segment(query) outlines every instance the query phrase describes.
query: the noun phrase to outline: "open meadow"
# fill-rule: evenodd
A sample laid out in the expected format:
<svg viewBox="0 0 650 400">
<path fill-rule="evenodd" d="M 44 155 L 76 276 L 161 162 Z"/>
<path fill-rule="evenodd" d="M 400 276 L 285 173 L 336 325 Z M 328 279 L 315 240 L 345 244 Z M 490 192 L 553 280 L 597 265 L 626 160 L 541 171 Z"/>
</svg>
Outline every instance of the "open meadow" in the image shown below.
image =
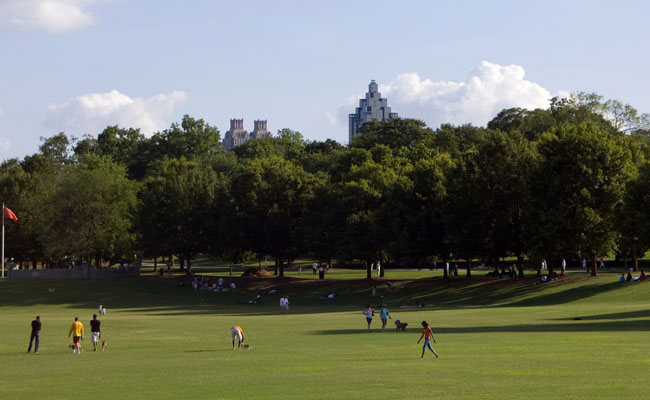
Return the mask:
<svg viewBox="0 0 650 400">
<path fill-rule="evenodd" d="M 457 279 L 449 282 L 438 278 L 396 281 L 394 293 L 386 290 L 385 280 L 372 281 L 335 279 L 322 281 L 236 278 L 240 289 L 234 293 L 214 293 L 176 287 L 177 279 L 151 276 L 119 281 L 0 281 L 0 399 L 60 399 L 83 398 L 106 399 L 288 399 L 441 398 L 456 399 L 647 398 L 650 369 L 650 283 L 617 283 L 618 274 L 606 274 L 596 278 L 577 276 L 537 286 L 533 277 L 520 280 Z M 365 304 L 382 302 L 369 294 L 374 283 L 393 317 L 384 333 L 377 312 L 370 333 L 361 312 Z M 107 351 L 93 353 L 88 323 L 100 303 L 107 307 L 107 315 L 100 316 Z M 79 316 L 86 329 L 83 354 L 71 354 L 67 334 L 74 317 Z M 433 327 L 439 359 L 428 353 L 420 360 L 420 321 L 427 320 Z M 31 321 L 38 314 L 43 322 L 39 354 L 27 354 Z M 232 351 L 230 327 L 240 325 L 252 350 Z M 290 295 L 290 314 L 282 315 L 278 305 L 281 293 Z M 397 319 L 408 323 L 407 332 L 396 332 L 393 323 Z M 408 299 L 424 303 L 423 308 L 400 308 Z M 244 304 L 258 292 L 263 293 L 261 304 Z M 319 297 L 332 290 L 338 295 L 331 301 Z M 264 294 L 274 287 L 279 294 Z"/>
</svg>

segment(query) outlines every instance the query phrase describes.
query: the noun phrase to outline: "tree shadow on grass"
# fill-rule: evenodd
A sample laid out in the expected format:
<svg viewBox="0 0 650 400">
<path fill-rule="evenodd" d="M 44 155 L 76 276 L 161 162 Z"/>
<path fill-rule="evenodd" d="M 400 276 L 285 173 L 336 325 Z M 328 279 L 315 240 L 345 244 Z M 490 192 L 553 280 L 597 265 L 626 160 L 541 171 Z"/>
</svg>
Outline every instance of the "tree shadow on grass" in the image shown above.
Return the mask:
<svg viewBox="0 0 650 400">
<path fill-rule="evenodd" d="M 642 318 L 646 318 L 650 317 L 650 309 L 648 310 L 641 310 L 625 312 L 617 313 L 600 314 L 587 316 L 576 316 L 582 320 L 602 320 L 623 319 Z M 575 320 L 577 317 L 569 317 L 567 318 L 562 318 L 550 319 L 559 321 L 566 320 Z"/>
<path fill-rule="evenodd" d="M 183 352 L 188 353 L 201 353 L 218 352 L 222 352 L 231 351 L 233 350 L 221 349 L 206 349 L 202 350 L 187 350 Z"/>
<path fill-rule="evenodd" d="M 576 321 L 572 323 L 542 324 L 527 324 L 496 326 L 456 327 L 433 327 L 434 334 L 462 334 L 485 333 L 527 333 L 550 332 L 627 332 L 650 331 L 650 320 L 628 321 L 593 322 Z M 379 333 L 383 332 L 376 330 L 368 331 L 364 329 L 333 329 L 329 330 L 312 331 L 311 333 L 317 335 L 341 335 Z M 406 333 L 421 333 L 422 328 L 407 328 Z M 398 332 L 392 331 L 396 334 L 403 334 L 406 332 Z"/>
<path fill-rule="evenodd" d="M 54 305 L 72 309 L 82 308 L 95 310 L 100 303 L 109 311 L 118 309 L 122 312 L 148 312 L 161 315 L 198 315 L 202 314 L 271 315 L 279 314 L 279 294 L 289 294 L 292 303 L 290 314 L 307 314 L 336 312 L 361 311 L 364 304 L 386 304 L 393 311 L 409 300 L 427 304 L 425 308 L 418 308 L 413 311 L 449 308 L 519 307 L 555 305 L 580 300 L 611 291 L 624 290 L 628 285 L 600 280 L 581 282 L 566 280 L 535 285 L 536 279 L 530 278 L 509 281 L 480 279 L 462 280 L 425 279 L 400 282 L 395 282 L 396 291 L 388 292 L 383 281 L 350 280 L 331 280 L 304 282 L 267 279 L 242 281 L 248 286 L 235 293 L 196 292 L 187 287 L 177 288 L 175 279 L 134 278 L 115 281 L 47 281 L 43 280 L 25 281 L 0 281 L 0 306 L 25 307 L 43 305 Z M 262 304 L 246 305 L 240 304 L 269 287 L 277 288 L 278 294 L 271 296 L 264 295 Z M 327 292 L 334 292 L 339 295 L 333 300 L 318 300 Z M 369 295 L 374 284 L 385 297 L 373 297 Z M 48 288 L 56 288 L 55 293 L 48 293 Z M 412 309 L 400 309 L 405 313 Z"/>
</svg>

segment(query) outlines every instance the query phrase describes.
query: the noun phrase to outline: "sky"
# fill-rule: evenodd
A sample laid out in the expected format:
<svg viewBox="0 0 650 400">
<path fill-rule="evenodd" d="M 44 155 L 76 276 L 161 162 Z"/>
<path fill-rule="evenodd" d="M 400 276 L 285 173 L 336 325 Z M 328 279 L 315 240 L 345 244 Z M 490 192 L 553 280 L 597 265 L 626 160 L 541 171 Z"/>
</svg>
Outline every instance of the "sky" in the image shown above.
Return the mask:
<svg viewBox="0 0 650 400">
<path fill-rule="evenodd" d="M 650 112 L 650 81 L 647 74 L 650 57 L 650 2 L 638 1 L 435 1 L 358 1 L 78 0 L 0 0 L 0 159 L 20 158 L 37 152 L 42 139 L 63 132 L 70 136 L 96 135 L 109 125 L 140 128 L 145 135 L 164 130 L 187 114 L 217 127 L 223 136 L 231 118 L 244 118 L 244 127 L 252 132 L 254 119 L 266 119 L 272 132 L 285 128 L 300 131 L 307 140 L 334 139 L 346 145 L 348 136 L 347 115 L 352 112 L 374 78 L 390 107 L 402 117 L 421 119 L 434 129 L 443 123 L 484 125 L 502 109 L 511 107 L 546 108 L 549 98 L 583 90 L 631 104 L 641 112 Z"/>
</svg>

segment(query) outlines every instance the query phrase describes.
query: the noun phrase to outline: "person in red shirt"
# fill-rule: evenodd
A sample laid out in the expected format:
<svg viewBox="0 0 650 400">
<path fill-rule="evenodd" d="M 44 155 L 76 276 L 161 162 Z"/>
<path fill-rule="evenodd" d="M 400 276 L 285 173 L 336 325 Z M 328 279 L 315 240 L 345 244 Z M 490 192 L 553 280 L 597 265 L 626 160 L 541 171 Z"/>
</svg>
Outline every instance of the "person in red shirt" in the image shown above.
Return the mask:
<svg viewBox="0 0 650 400">
<path fill-rule="evenodd" d="M 425 340 L 424 345 L 423 345 L 421 358 L 423 358 L 425 352 L 427 348 L 434 354 L 437 359 L 438 355 L 432 347 L 430 343 L 432 339 L 435 344 L 436 342 L 432 330 L 430 326 L 426 321 L 422 321 L 423 330 L 420 338 L 417 343 L 419 344 L 423 337 Z"/>
</svg>

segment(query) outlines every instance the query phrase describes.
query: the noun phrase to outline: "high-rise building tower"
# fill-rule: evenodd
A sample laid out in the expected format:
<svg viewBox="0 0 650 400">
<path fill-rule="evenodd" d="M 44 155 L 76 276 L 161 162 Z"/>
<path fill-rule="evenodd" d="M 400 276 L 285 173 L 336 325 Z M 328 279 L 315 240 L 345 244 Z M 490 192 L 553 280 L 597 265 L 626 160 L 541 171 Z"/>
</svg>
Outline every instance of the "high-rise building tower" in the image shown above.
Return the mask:
<svg viewBox="0 0 650 400">
<path fill-rule="evenodd" d="M 249 140 L 249 135 L 247 131 L 243 129 L 243 119 L 230 119 L 230 128 L 225 134 L 223 141 L 223 145 L 225 150 L 232 150 L 233 148 L 243 144 Z"/>
<path fill-rule="evenodd" d="M 254 129 L 252 133 L 251 131 L 250 138 L 251 139 L 257 139 L 268 138 L 272 136 L 271 134 L 272 133 L 267 130 L 267 121 L 265 120 L 255 120 L 254 123 Z"/>
<path fill-rule="evenodd" d="M 374 80 L 372 80 L 369 85 L 369 89 L 364 99 L 359 99 L 359 107 L 357 107 L 354 114 L 349 114 L 349 141 L 356 135 L 358 130 L 365 122 L 373 120 L 380 121 L 384 121 L 399 117 L 397 113 L 392 113 L 390 108 L 387 104 L 387 98 L 381 98 L 381 95 L 378 91 L 378 86 Z"/>
<path fill-rule="evenodd" d="M 230 129 L 225 134 L 223 141 L 223 146 L 225 150 L 231 150 L 245 143 L 249 140 L 254 139 L 270 138 L 272 136 L 271 132 L 267 130 L 267 120 L 254 120 L 254 130 L 250 134 L 243 128 L 244 124 L 243 119 L 230 119 Z"/>
</svg>

